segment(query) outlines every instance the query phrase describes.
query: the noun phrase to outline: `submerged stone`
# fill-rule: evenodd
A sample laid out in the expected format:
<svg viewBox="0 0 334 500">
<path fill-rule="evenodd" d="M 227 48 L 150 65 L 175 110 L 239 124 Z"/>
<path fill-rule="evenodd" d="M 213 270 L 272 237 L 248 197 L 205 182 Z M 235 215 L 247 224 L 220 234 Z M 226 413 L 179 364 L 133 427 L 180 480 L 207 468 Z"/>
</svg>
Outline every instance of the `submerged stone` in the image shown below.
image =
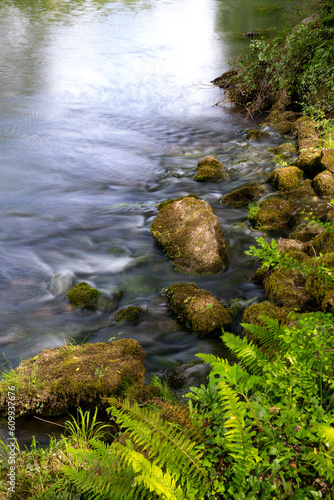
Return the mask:
<svg viewBox="0 0 334 500">
<path fill-rule="evenodd" d="M 101 292 L 91 286 L 85 282 L 80 282 L 67 292 L 67 297 L 72 306 L 78 309 L 93 309 L 93 310 L 98 308 L 98 303 Z"/>
<path fill-rule="evenodd" d="M 63 414 L 74 407 L 91 408 L 95 407 L 106 408 L 109 403 L 103 398 L 121 395 L 125 388 L 134 384 L 143 385 L 145 372 L 143 361 L 145 354 L 142 348 L 137 341 L 130 339 L 123 339 L 109 343 L 103 343 L 76 345 L 65 345 L 60 347 L 43 350 L 39 355 L 24 361 L 14 370 L 18 388 L 16 399 L 16 416 L 37 414 L 46 416 Z M 0 413 L 5 415 L 7 411 L 8 384 L 0 381 Z"/>
<path fill-rule="evenodd" d="M 285 143 L 273 148 L 271 148 L 267 151 L 276 155 L 289 154 L 296 154 L 297 151 L 296 146 L 290 143 Z"/>
<path fill-rule="evenodd" d="M 218 300 L 213 297 L 209 291 L 201 289 L 194 283 L 187 284 L 183 283 L 177 283 L 170 286 L 166 291 L 173 312 L 178 316 L 179 320 L 192 330 L 201 335 L 205 335 L 217 330 L 219 331 L 229 326 L 231 322 L 231 318 L 227 310 Z"/>
<path fill-rule="evenodd" d="M 248 131 L 246 135 L 246 140 L 255 141 L 261 140 L 266 138 L 270 136 L 271 135 L 267 132 L 262 130 L 256 129 L 252 129 Z"/>
<path fill-rule="evenodd" d="M 262 196 L 268 192 L 268 188 L 264 185 L 259 182 L 253 182 L 234 191 L 226 195 L 222 199 L 222 203 L 226 205 L 231 205 L 237 207 L 247 205 L 249 202 L 257 200 Z"/>
<path fill-rule="evenodd" d="M 280 168 L 274 170 L 269 176 L 267 182 L 272 185 L 277 189 L 283 191 L 289 191 L 299 186 L 303 176 L 303 171 L 296 167 L 292 166 Z"/>
<path fill-rule="evenodd" d="M 138 324 L 141 320 L 145 314 L 145 310 L 143 308 L 136 306 L 128 306 L 128 307 L 120 309 L 116 314 L 114 319 L 118 323 L 125 323 Z"/>
<path fill-rule="evenodd" d="M 181 271 L 192 274 L 214 274 L 222 271 L 226 268 L 227 252 L 222 231 L 217 217 L 208 203 L 193 197 L 187 197 L 175 200 L 163 206 L 151 226 L 151 232 L 158 243 Z"/>
<path fill-rule="evenodd" d="M 205 181 L 218 182 L 223 180 L 228 177 L 228 172 L 224 168 L 220 161 L 215 158 L 211 156 L 208 156 L 198 162 L 196 175 L 194 176 L 194 180 L 199 181 Z"/>
</svg>

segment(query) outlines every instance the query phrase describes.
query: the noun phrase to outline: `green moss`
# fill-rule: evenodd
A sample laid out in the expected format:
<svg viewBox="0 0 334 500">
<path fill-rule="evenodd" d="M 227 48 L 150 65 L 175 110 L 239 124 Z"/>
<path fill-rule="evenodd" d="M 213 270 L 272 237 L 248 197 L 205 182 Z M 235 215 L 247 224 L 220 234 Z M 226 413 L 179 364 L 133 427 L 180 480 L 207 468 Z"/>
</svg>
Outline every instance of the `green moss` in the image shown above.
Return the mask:
<svg viewBox="0 0 334 500">
<path fill-rule="evenodd" d="M 181 322 L 200 335 L 205 335 L 212 332 L 226 328 L 231 324 L 231 318 L 226 308 L 206 290 L 201 289 L 194 283 L 187 284 L 183 283 L 177 283 L 170 286 L 166 291 L 173 311 L 178 317 Z"/>
<path fill-rule="evenodd" d="M 121 309 L 116 313 L 115 318 L 116 322 L 119 323 L 128 322 L 126 323 L 138 324 L 142 318 L 145 312 L 141 307 L 135 306 L 129 306 L 129 307 Z"/>
<path fill-rule="evenodd" d="M 163 208 L 177 201 L 188 198 L 192 198 L 199 199 L 197 195 L 193 194 L 189 194 L 189 195 L 175 199 L 173 199 L 167 200 L 162 202 L 157 205 L 157 209 L 160 211 Z"/>
<path fill-rule="evenodd" d="M 73 287 L 72 289 L 67 292 L 67 297 L 72 306 L 79 309 L 97 309 L 98 305 L 99 298 L 101 293 L 96 289 L 84 282 L 81 282 Z"/>
<path fill-rule="evenodd" d="M 328 254 L 326 253 L 334 252 L 334 232 L 330 231 L 326 230 L 328 231 L 323 231 L 322 233 L 317 235 L 313 240 L 311 244 L 312 244 L 313 252 L 316 252 L 316 254 L 321 254 L 319 253 Z"/>
<path fill-rule="evenodd" d="M 298 273 L 294 271 L 278 269 L 271 273 L 269 277 L 265 281 L 265 286 L 266 294 L 270 302 L 275 304 L 280 307 L 285 307 L 291 310 L 296 310 L 301 311 L 305 310 L 309 297 L 307 293 L 303 288 L 297 277 Z"/>
<path fill-rule="evenodd" d="M 226 205 L 238 206 L 237 207 L 246 205 L 250 202 L 258 199 L 266 193 L 268 192 L 268 188 L 262 184 L 258 182 L 254 182 L 240 188 L 226 195 L 222 199 L 222 203 Z"/>
<path fill-rule="evenodd" d="M 294 310 L 287 307 L 280 307 L 268 301 L 265 301 L 260 303 L 254 304 L 248 307 L 245 311 L 242 319 L 242 323 L 245 323 L 257 325 L 264 325 L 263 321 L 258 316 L 267 316 L 278 320 L 280 324 L 286 324 L 288 321 L 288 315 Z M 244 332 L 248 337 L 252 335 L 245 329 Z"/>
<path fill-rule="evenodd" d="M 270 148 L 268 151 L 273 154 L 278 155 L 287 154 L 291 155 L 296 154 L 297 150 L 295 145 L 290 143 L 285 143 L 273 148 Z"/>
<path fill-rule="evenodd" d="M 331 301 L 333 297 L 334 289 L 334 280 L 327 280 L 327 273 L 325 272 L 319 273 L 319 270 L 316 268 L 309 276 L 306 282 L 305 287 L 305 292 L 309 294 L 310 298 L 310 305 L 315 308 L 322 307 L 323 310 L 326 310 L 328 305 Z M 320 257 L 318 261 L 318 266 L 322 266 L 332 270 L 330 271 L 334 271 L 334 252 L 330 252 Z"/>
<path fill-rule="evenodd" d="M 270 136 L 270 135 L 268 132 L 257 129 L 252 129 L 251 131 L 250 129 L 246 135 L 246 140 L 255 141 L 261 140 L 266 138 Z"/>
<path fill-rule="evenodd" d="M 322 196 L 334 196 L 334 176 L 332 172 L 328 170 L 325 170 L 314 177 L 313 182 L 313 186 L 316 192 Z"/>
<path fill-rule="evenodd" d="M 309 179 L 305 179 L 307 180 L 302 181 L 298 187 L 285 192 L 285 198 L 289 200 L 293 201 L 297 203 L 301 203 L 308 199 L 310 199 L 316 196 L 317 196 L 317 194 L 314 190 L 312 186 L 312 181 Z"/>
<path fill-rule="evenodd" d="M 141 347 L 134 339 L 123 339 L 118 342 L 77 345 L 67 345 L 57 348 L 44 350 L 35 358 L 23 361 L 14 371 L 19 381 L 16 403 L 17 416 L 29 414 L 52 415 L 64 413 L 74 406 L 92 407 L 98 405 L 104 408 L 108 403 L 102 398 L 121 393 L 124 387 L 128 387 L 133 384 L 142 384 L 144 380 L 144 372 L 143 359 L 145 355 Z M 6 415 L 7 396 L 6 383 L 0 381 L 0 412 Z"/>
<path fill-rule="evenodd" d="M 194 177 L 194 181 L 205 181 L 218 182 L 224 180 L 228 176 L 228 172 L 224 168 L 220 161 L 215 158 L 211 156 L 208 156 L 198 162 L 196 175 Z"/>
</svg>

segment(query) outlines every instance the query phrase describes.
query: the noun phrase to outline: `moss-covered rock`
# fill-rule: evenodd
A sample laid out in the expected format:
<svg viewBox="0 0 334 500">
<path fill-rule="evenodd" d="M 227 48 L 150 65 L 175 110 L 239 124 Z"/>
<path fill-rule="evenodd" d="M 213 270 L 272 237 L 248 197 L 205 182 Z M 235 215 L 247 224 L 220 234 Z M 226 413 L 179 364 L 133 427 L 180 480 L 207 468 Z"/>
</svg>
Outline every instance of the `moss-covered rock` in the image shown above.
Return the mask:
<svg viewBox="0 0 334 500">
<path fill-rule="evenodd" d="M 280 237 L 277 241 L 277 247 L 282 253 L 291 252 L 304 252 L 305 248 L 304 244 L 300 241 L 293 239 L 290 237 L 289 239 L 281 238 Z"/>
<path fill-rule="evenodd" d="M 315 148 L 321 144 L 321 141 L 317 130 L 316 123 L 309 116 L 303 115 L 294 122 L 292 128 L 292 132 L 296 137 L 298 141 L 299 151 L 304 149 Z"/>
<path fill-rule="evenodd" d="M 118 323 L 123 323 L 138 324 L 142 319 L 144 317 L 145 311 L 143 308 L 136 306 L 128 306 L 128 307 L 120 309 L 115 315 L 114 320 Z"/>
<path fill-rule="evenodd" d="M 264 323 L 260 316 L 267 316 L 274 319 L 278 320 L 280 324 L 286 324 L 288 315 L 294 310 L 286 307 L 280 307 L 268 301 L 265 301 L 260 303 L 254 304 L 248 307 L 245 311 L 242 319 L 242 323 L 258 325 L 263 325 Z M 244 332 L 247 337 L 252 338 L 251 333 L 244 329 Z"/>
<path fill-rule="evenodd" d="M 334 173 L 334 148 L 326 148 L 321 151 L 320 159 L 320 163 L 323 168 L 323 170 L 328 170 Z"/>
<path fill-rule="evenodd" d="M 296 146 L 293 144 L 289 143 L 285 143 L 273 148 L 270 148 L 268 151 L 273 154 L 278 155 L 287 154 L 292 155 L 296 154 L 297 150 Z"/>
<path fill-rule="evenodd" d="M 329 305 L 331 310 L 332 310 L 334 294 L 334 279 L 329 279 L 328 272 L 323 268 L 328 268 L 334 276 L 334 251 L 321 256 L 317 262 L 317 266 L 310 274 L 307 279 L 305 286 L 305 292 L 309 294 L 309 302 L 312 307 L 315 308 L 321 307 L 323 310 L 327 310 Z"/>
<path fill-rule="evenodd" d="M 264 185 L 259 182 L 252 182 L 226 195 L 222 199 L 222 203 L 226 205 L 230 205 L 238 207 L 246 205 L 252 201 L 255 201 L 268 192 L 268 188 Z"/>
<path fill-rule="evenodd" d="M 322 196 L 334 196 L 334 175 L 331 171 L 327 170 L 325 170 L 314 177 L 313 182 L 313 186 L 316 192 Z"/>
<path fill-rule="evenodd" d="M 302 181 L 298 187 L 290 191 L 286 191 L 285 194 L 285 198 L 300 204 L 301 203 L 306 201 L 304 200 L 310 199 L 316 196 L 317 196 L 317 194 L 314 190 L 312 186 L 312 181 L 309 179 L 305 179 L 307 180 Z"/>
<path fill-rule="evenodd" d="M 281 134 L 288 134 L 290 133 L 292 128 L 293 122 L 287 121 L 282 121 L 276 124 L 276 131 Z"/>
<path fill-rule="evenodd" d="M 319 173 L 324 170 L 320 160 L 321 159 L 321 155 L 319 151 L 312 148 L 309 149 L 306 149 L 300 152 L 299 156 L 295 162 L 295 166 L 301 169 L 306 177 L 312 179 Z"/>
<path fill-rule="evenodd" d="M 271 198 L 266 200 L 261 201 L 257 212 L 249 217 L 252 227 L 256 229 L 260 228 L 265 229 L 275 229 L 286 228 L 293 224 L 294 208 L 293 204 L 287 200 L 276 198 Z"/>
<path fill-rule="evenodd" d="M 280 307 L 285 307 L 291 310 L 293 309 L 301 311 L 305 310 L 309 297 L 309 296 L 302 287 L 305 283 L 305 279 L 301 278 L 299 273 L 295 270 L 281 269 L 277 269 L 271 273 L 264 283 L 266 294 L 270 302 L 275 304 Z"/>
<path fill-rule="evenodd" d="M 172 309 L 182 323 L 200 335 L 205 335 L 217 330 L 219 331 L 223 328 L 228 328 L 231 322 L 231 318 L 227 310 L 218 300 L 213 297 L 209 291 L 201 289 L 194 283 L 187 284 L 183 283 L 177 283 L 170 286 L 166 291 Z"/>
<path fill-rule="evenodd" d="M 319 234 L 323 232 L 325 230 L 320 226 L 315 224 L 303 223 L 301 224 L 300 224 L 290 233 L 289 238 L 293 239 L 294 240 L 298 240 L 303 243 L 311 241 L 314 238 Z"/>
<path fill-rule="evenodd" d="M 142 348 L 137 341 L 130 339 L 123 339 L 115 342 L 64 346 L 43 350 L 39 355 L 24 361 L 13 371 L 13 378 L 16 388 L 16 416 L 36 414 L 47 416 L 62 414 L 77 406 L 88 408 L 98 406 L 103 408 L 108 406 L 108 402 L 103 398 L 119 395 L 133 384 L 143 384 L 145 371 L 143 361 L 145 354 Z M 7 411 L 8 382 L 0 382 L 0 413 L 5 415 Z"/>
<path fill-rule="evenodd" d="M 118 291 L 111 293 L 102 292 L 91 286 L 85 282 L 81 282 L 73 287 L 72 289 L 67 292 L 67 297 L 70 303 L 74 308 L 84 310 L 82 309 L 87 309 L 112 312 L 116 307 L 118 302 L 122 295 L 122 291 Z"/>
<path fill-rule="evenodd" d="M 194 176 L 194 180 L 199 181 L 205 181 L 218 182 L 223 180 L 228 177 L 228 172 L 224 168 L 220 161 L 215 158 L 211 156 L 208 156 L 198 162 L 197 166 L 196 175 Z"/>
<path fill-rule="evenodd" d="M 270 136 L 271 135 L 267 132 L 262 130 L 256 129 L 252 129 L 248 131 L 246 135 L 246 140 L 252 141 L 256 141 L 264 139 Z"/>
<path fill-rule="evenodd" d="M 221 228 L 218 219 L 207 202 L 191 197 L 189 198 L 181 198 L 163 207 L 151 226 L 151 231 L 157 242 L 164 250 L 178 268 L 184 272 L 194 274 L 214 274 L 222 271 L 226 268 L 227 252 Z"/>
<path fill-rule="evenodd" d="M 302 179 L 303 175 L 303 171 L 298 168 L 294 166 L 289 166 L 287 167 L 279 168 L 274 170 L 269 176 L 267 182 L 272 185 L 277 189 L 283 191 L 289 191 L 298 187 Z"/>
<path fill-rule="evenodd" d="M 80 282 L 67 292 L 67 297 L 69 301 L 72 306 L 78 309 L 97 309 L 100 296 L 101 292 L 84 282 Z"/>
<path fill-rule="evenodd" d="M 312 256 L 312 252 L 319 256 L 320 253 L 325 254 L 334 252 L 334 232 L 326 230 L 316 236 L 310 243 L 310 248 L 309 252 Z"/>
</svg>

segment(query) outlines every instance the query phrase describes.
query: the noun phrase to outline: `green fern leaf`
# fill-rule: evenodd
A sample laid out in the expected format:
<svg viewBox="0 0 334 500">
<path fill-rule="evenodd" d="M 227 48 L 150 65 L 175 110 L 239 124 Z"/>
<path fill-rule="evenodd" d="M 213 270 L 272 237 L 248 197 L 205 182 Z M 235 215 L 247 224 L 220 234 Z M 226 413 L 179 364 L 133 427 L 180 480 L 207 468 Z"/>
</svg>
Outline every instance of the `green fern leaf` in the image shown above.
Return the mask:
<svg viewBox="0 0 334 500">
<path fill-rule="evenodd" d="M 268 357 L 264 354 L 254 345 L 252 341 L 248 341 L 247 337 L 241 338 L 226 331 L 221 338 L 227 347 L 235 354 L 253 374 L 260 375 L 262 374 L 262 368 L 268 361 Z"/>
</svg>

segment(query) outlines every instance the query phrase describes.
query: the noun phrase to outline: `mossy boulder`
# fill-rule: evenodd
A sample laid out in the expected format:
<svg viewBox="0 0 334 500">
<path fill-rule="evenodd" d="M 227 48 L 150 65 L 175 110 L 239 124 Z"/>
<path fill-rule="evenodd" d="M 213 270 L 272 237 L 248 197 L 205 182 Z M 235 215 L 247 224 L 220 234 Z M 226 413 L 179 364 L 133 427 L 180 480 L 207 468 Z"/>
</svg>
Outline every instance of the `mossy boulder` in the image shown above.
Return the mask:
<svg viewBox="0 0 334 500">
<path fill-rule="evenodd" d="M 321 163 L 321 155 L 320 151 L 312 148 L 308 148 L 310 149 L 305 149 L 300 152 L 298 157 L 295 162 L 295 166 L 302 170 L 307 178 L 313 179 L 317 174 L 324 170 L 324 168 Z"/>
<path fill-rule="evenodd" d="M 305 247 L 303 243 L 302 242 L 297 240 L 290 237 L 289 239 L 281 238 L 280 237 L 277 241 L 277 249 L 283 253 L 294 251 L 292 252 L 304 252 Z"/>
<path fill-rule="evenodd" d="M 299 186 L 289 191 L 285 191 L 285 198 L 300 204 L 301 203 L 308 199 L 310 199 L 316 196 L 317 196 L 317 194 L 314 190 L 312 186 L 312 182 L 310 179 L 306 179 L 299 184 Z"/>
<path fill-rule="evenodd" d="M 334 148 L 326 148 L 321 151 L 320 159 L 320 163 L 324 170 L 326 170 L 330 171 L 334 174 Z"/>
<path fill-rule="evenodd" d="M 136 306 L 128 306 L 128 307 L 120 309 L 115 315 L 114 320 L 118 323 L 138 324 L 143 318 L 145 314 L 145 310 L 143 308 Z"/>
<path fill-rule="evenodd" d="M 249 217 L 252 227 L 256 229 L 260 228 L 265 229 L 276 229 L 287 228 L 293 224 L 294 208 L 293 204 L 287 200 L 276 198 L 269 198 L 271 199 L 264 200 L 260 202 L 258 212 Z"/>
<path fill-rule="evenodd" d="M 264 139 L 269 137 L 271 135 L 267 132 L 259 129 L 252 129 L 248 131 L 246 135 L 246 140 L 252 141 L 256 141 Z"/>
<path fill-rule="evenodd" d="M 67 292 L 67 297 L 72 306 L 78 309 L 97 309 L 100 296 L 102 293 L 85 282 L 80 282 Z"/>
<path fill-rule="evenodd" d="M 298 142 L 299 150 L 300 151 L 304 149 L 314 148 L 320 145 L 321 143 L 317 129 L 316 124 L 309 116 L 303 115 L 294 122 L 292 128 L 292 132 L 296 137 Z"/>
<path fill-rule="evenodd" d="M 331 171 L 327 170 L 325 170 L 314 177 L 313 182 L 313 186 L 315 190 L 319 195 L 324 196 L 334 196 L 334 175 Z"/>
<path fill-rule="evenodd" d="M 305 280 L 301 278 L 298 272 L 294 270 L 281 269 L 277 269 L 270 274 L 270 276 L 266 278 L 264 283 L 266 294 L 270 302 L 275 304 L 280 307 L 285 307 L 291 310 L 293 309 L 301 311 L 305 310 L 307 303 L 309 299 L 309 295 L 304 291 L 303 286 L 305 284 Z"/>
<path fill-rule="evenodd" d="M 331 310 L 333 306 L 334 292 L 334 279 L 329 279 L 328 272 L 323 268 L 327 268 L 334 276 L 334 252 L 330 252 L 320 257 L 315 268 L 308 277 L 305 286 L 305 292 L 309 294 L 309 302 L 311 307 L 316 308 L 320 307 L 324 310 L 327 310 L 329 305 Z"/>
<path fill-rule="evenodd" d="M 157 242 L 182 272 L 193 274 L 214 274 L 222 271 L 226 268 L 227 252 L 222 231 L 217 217 L 208 203 L 193 197 L 188 197 L 176 200 L 162 208 L 151 226 L 151 232 Z"/>
<path fill-rule="evenodd" d="M 115 309 L 118 301 L 122 294 L 119 292 L 108 295 L 107 293 L 103 293 L 91 286 L 85 282 L 80 282 L 67 292 L 67 297 L 71 305 L 76 309 L 84 310 L 85 309 L 105 311 L 111 311 Z"/>
<path fill-rule="evenodd" d="M 268 188 L 264 185 L 259 182 L 254 182 L 246 185 L 226 195 L 222 199 L 222 203 L 226 205 L 230 205 L 238 207 L 246 205 L 251 202 L 257 200 L 262 196 L 268 192 Z"/>
<path fill-rule="evenodd" d="M 124 390 L 134 384 L 143 385 L 145 371 L 143 361 L 145 354 L 142 348 L 137 341 L 130 339 L 124 339 L 109 343 L 88 343 L 81 345 L 65 345 L 60 347 L 43 350 L 39 355 L 24 361 L 13 371 L 13 378 L 16 388 L 16 416 L 37 414 L 46 416 L 63 414 L 74 407 L 92 408 L 98 405 L 101 409 L 109 405 L 103 398 L 121 395 Z M 8 382 L 0 382 L 0 412 L 5 416 L 7 406 Z"/>
<path fill-rule="evenodd" d="M 196 175 L 194 176 L 194 180 L 199 181 L 205 181 L 218 182 L 223 180 L 227 178 L 229 174 L 224 168 L 221 162 L 212 156 L 208 156 L 198 162 L 197 166 Z"/>
<path fill-rule="evenodd" d="M 269 176 L 267 182 L 272 185 L 277 189 L 283 191 L 289 191 L 299 186 L 303 176 L 303 171 L 298 168 L 294 166 L 290 166 L 286 167 L 280 168 L 274 170 Z"/>
<path fill-rule="evenodd" d="M 333 252 L 334 252 L 334 232 L 332 231 L 327 230 L 323 231 L 314 238 L 310 243 L 310 247 L 309 253 L 313 252 L 314 255 L 314 251 L 318 256 L 320 253 L 325 254 Z"/>
<path fill-rule="evenodd" d="M 260 316 L 267 316 L 274 319 L 278 320 L 280 324 L 286 324 L 288 315 L 293 309 L 285 307 L 280 307 L 274 304 L 269 301 L 265 301 L 260 303 L 254 304 L 248 307 L 245 311 L 243 315 L 242 322 L 243 324 L 264 325 L 264 323 Z M 251 333 L 244 328 L 244 333 L 248 338 L 252 338 Z"/>
<path fill-rule="evenodd" d="M 289 238 L 293 239 L 294 240 L 298 240 L 303 243 L 311 241 L 311 240 L 324 231 L 324 229 L 320 226 L 315 224 L 303 223 L 301 224 L 300 224 L 290 233 Z"/>
<path fill-rule="evenodd" d="M 273 154 L 278 155 L 287 154 L 291 155 L 296 154 L 297 150 L 295 145 L 290 143 L 285 143 L 273 148 L 270 148 L 268 151 Z"/>
<path fill-rule="evenodd" d="M 221 331 L 221 329 L 228 328 L 231 323 L 231 318 L 226 308 L 216 299 L 212 295 L 209 291 L 201 289 L 194 283 L 187 284 L 183 283 L 177 283 L 170 286 L 166 291 L 170 305 L 173 311 L 182 323 L 199 335 L 203 336 L 215 331 Z"/>
</svg>

